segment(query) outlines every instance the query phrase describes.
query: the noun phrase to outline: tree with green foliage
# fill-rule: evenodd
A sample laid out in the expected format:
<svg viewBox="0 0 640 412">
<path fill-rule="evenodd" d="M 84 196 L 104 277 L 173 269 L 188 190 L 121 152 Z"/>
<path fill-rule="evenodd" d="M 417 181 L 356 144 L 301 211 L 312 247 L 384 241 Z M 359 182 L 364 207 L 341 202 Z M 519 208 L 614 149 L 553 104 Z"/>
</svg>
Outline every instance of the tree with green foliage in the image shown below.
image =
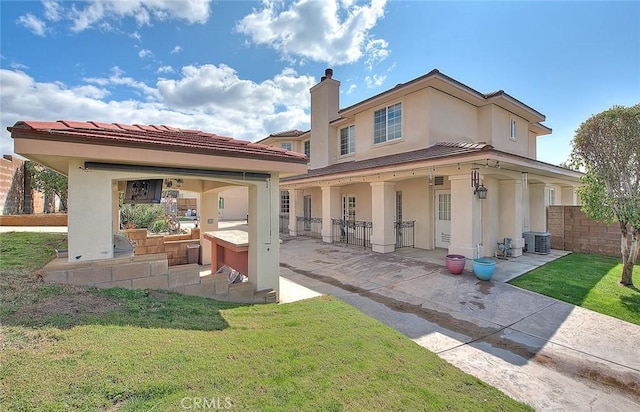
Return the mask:
<svg viewBox="0 0 640 412">
<path fill-rule="evenodd" d="M 638 256 L 640 245 L 639 241 L 640 219 L 640 103 L 630 107 L 615 106 L 588 119 L 580 125 L 573 140 L 573 149 L 572 156 L 574 164 L 582 167 L 586 172 L 582 180 L 583 185 L 577 190 L 582 202 L 582 210 L 592 219 L 610 224 L 617 222 L 621 231 L 621 249 L 623 268 L 620 284 L 624 286 L 633 286 L 632 277 L 633 267 Z"/>
<path fill-rule="evenodd" d="M 35 162 L 27 161 L 25 166 L 31 177 L 31 188 L 40 192 L 47 196 L 56 195 L 60 200 L 61 204 L 61 208 L 64 212 L 67 210 L 68 188 L 68 181 L 67 177 L 55 171 Z"/>
</svg>

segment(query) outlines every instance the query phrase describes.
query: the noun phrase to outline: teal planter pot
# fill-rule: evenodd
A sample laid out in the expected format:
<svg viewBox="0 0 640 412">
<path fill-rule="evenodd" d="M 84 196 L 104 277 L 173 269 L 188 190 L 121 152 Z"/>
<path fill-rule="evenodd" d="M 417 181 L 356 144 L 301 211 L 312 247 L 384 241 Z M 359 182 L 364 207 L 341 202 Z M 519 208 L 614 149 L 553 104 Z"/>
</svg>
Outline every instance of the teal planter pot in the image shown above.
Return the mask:
<svg viewBox="0 0 640 412">
<path fill-rule="evenodd" d="M 472 260 L 472 264 L 473 270 L 477 278 L 481 280 L 490 280 L 493 275 L 495 268 L 496 262 L 491 259 L 487 258 L 477 258 Z"/>
</svg>

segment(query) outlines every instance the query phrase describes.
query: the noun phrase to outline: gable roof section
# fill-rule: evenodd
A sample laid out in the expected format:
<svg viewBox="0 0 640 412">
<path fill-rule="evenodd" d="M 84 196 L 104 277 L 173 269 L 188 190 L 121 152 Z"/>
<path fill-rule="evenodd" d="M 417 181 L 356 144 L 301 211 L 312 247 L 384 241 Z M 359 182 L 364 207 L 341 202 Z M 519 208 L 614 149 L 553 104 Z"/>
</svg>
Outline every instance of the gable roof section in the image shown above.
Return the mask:
<svg viewBox="0 0 640 412">
<path fill-rule="evenodd" d="M 442 87 L 446 93 L 452 92 L 477 106 L 481 106 L 492 103 L 518 111 L 520 115 L 534 122 L 540 122 L 545 120 L 545 116 L 536 110 L 511 96 L 502 90 L 495 91 L 490 93 L 482 93 L 451 77 L 441 72 L 437 69 L 434 69 L 429 72 L 421 76 L 404 83 L 400 83 L 392 88 L 366 99 L 347 107 L 340 109 L 338 114 L 343 115 L 347 114 L 362 107 L 366 107 L 372 104 L 378 104 L 384 99 L 397 93 L 417 87 L 426 84 L 436 88 Z"/>
<path fill-rule="evenodd" d="M 292 129 L 294 130 L 289 130 L 276 133 L 273 133 L 266 137 L 257 141 L 256 143 L 260 144 L 267 140 L 276 139 L 290 139 L 294 140 L 306 135 L 310 135 L 310 130 L 303 131 L 296 129 Z"/>
<path fill-rule="evenodd" d="M 283 149 L 231 138 L 197 130 L 181 129 L 163 125 L 131 125 L 116 123 L 105 123 L 89 121 L 83 122 L 62 120 L 53 122 L 29 121 L 19 121 L 12 127 L 7 128 L 13 138 L 39 139 L 66 142 L 125 147 L 204 154 L 228 157 L 248 157 L 265 160 L 306 164 L 307 160 L 306 155 Z"/>
<path fill-rule="evenodd" d="M 288 178 L 282 178 L 281 182 L 287 182 L 317 177 L 321 177 L 343 173 L 360 171 L 377 168 L 403 164 L 458 155 L 476 153 L 493 149 L 493 146 L 485 144 L 464 143 L 454 142 L 440 142 L 426 148 L 418 150 L 357 161 L 352 161 L 337 163 L 321 168 L 309 170 L 306 174 Z"/>
</svg>

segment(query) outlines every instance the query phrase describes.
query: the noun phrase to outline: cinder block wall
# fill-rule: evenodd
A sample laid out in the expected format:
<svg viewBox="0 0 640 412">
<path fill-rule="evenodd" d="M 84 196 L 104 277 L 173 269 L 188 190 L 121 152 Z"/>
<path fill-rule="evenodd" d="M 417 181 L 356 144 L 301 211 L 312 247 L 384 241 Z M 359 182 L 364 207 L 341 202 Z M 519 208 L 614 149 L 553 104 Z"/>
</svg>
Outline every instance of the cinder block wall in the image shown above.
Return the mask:
<svg viewBox="0 0 640 412">
<path fill-rule="evenodd" d="M 183 265 L 188 263 L 187 254 L 187 246 L 200 243 L 200 228 L 192 228 L 189 234 L 171 235 L 157 235 L 151 234 L 145 229 L 126 229 L 121 232 L 135 245 L 134 254 L 138 256 L 161 253 L 166 253 L 169 266 Z"/>
<path fill-rule="evenodd" d="M 547 225 L 551 234 L 551 248 L 586 253 L 592 253 L 620 257 L 620 244 L 621 234 L 618 224 L 608 225 L 589 219 L 579 206 L 548 206 Z"/>
<path fill-rule="evenodd" d="M 178 198 L 177 201 L 177 215 L 180 216 L 186 216 L 186 211 L 189 209 L 194 210 L 194 208 L 197 212 L 197 199 L 195 198 Z"/>
<path fill-rule="evenodd" d="M 15 215 L 10 215 L 0 216 L 0 226 L 67 226 L 68 223 L 67 214 L 58 213 L 56 214 L 39 214 L 35 215 L 31 214 Z"/>
</svg>

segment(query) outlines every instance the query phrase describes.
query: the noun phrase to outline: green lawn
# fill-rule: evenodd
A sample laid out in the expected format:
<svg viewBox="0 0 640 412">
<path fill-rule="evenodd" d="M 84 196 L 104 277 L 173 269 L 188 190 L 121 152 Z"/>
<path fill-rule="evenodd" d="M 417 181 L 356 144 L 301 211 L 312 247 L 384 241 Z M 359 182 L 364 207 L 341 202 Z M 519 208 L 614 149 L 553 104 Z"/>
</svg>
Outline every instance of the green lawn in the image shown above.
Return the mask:
<svg viewBox="0 0 640 412">
<path fill-rule="evenodd" d="M 640 325 L 640 290 L 636 287 L 622 287 L 617 284 L 621 277 L 622 265 L 619 258 L 597 255 L 573 253 L 544 265 L 526 274 L 511 281 L 511 284 L 607 315 Z M 635 286 L 640 286 L 640 265 L 635 265 L 633 273 L 633 281 Z"/>
<path fill-rule="evenodd" d="M 33 246 L 37 235 L 2 234 L 0 238 L 3 265 L 0 271 L 3 304 L 0 314 L 0 410 L 23 411 L 41 410 L 170 411 L 231 408 L 237 410 L 337 411 L 342 410 L 416 410 L 477 411 L 530 410 L 528 406 L 516 402 L 497 390 L 452 366 L 402 335 L 334 298 L 323 297 L 286 305 L 240 305 L 158 291 L 90 290 L 75 287 L 44 285 L 32 276 L 34 256 L 21 263 L 14 253 L 32 253 L 29 247 L 15 245 L 27 241 Z M 39 253 L 49 256 L 56 242 L 51 238 L 38 244 Z"/>
</svg>

